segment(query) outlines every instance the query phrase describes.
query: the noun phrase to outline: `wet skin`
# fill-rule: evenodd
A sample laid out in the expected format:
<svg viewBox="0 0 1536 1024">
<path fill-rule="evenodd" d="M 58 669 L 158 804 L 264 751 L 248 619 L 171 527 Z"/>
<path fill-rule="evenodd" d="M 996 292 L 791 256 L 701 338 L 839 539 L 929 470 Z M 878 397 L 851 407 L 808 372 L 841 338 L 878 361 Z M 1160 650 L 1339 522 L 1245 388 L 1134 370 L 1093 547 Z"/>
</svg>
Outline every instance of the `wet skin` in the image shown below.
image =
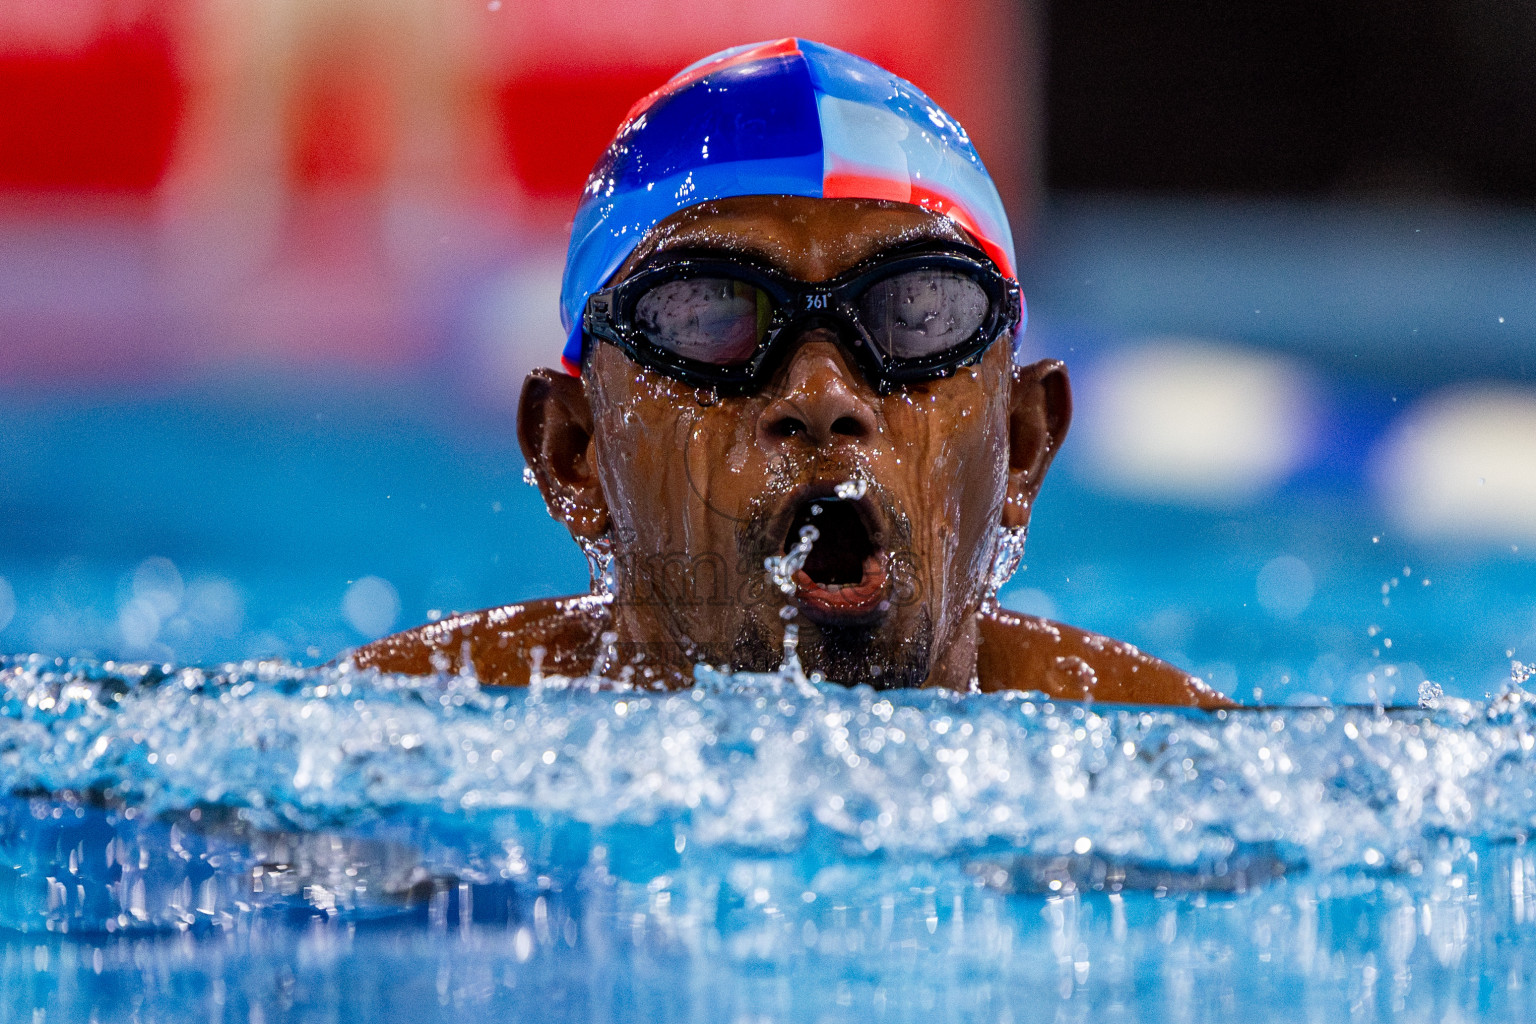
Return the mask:
<svg viewBox="0 0 1536 1024">
<path fill-rule="evenodd" d="M 379 641 L 354 655 L 359 666 L 410 673 L 459 668 L 468 656 L 482 682 L 519 685 L 535 670 L 578 676 L 596 667 L 653 686 L 687 685 L 698 662 L 771 672 L 782 659 L 783 608 L 794 609 L 805 671 L 855 685 L 1038 690 L 1060 698 L 1224 707 L 1226 700 L 1183 672 L 1119 642 L 986 604 L 983 584 L 994 554 L 998 525 L 1026 528 L 1035 498 L 1071 421 L 1067 370 L 1056 360 L 1015 366 L 1008 337 L 993 344 L 978 362 L 943 378 L 881 394 L 864 379 L 835 323 L 806 320 L 761 392 L 723 397 L 639 367 L 613 346 L 592 339 L 581 379 L 541 369 L 526 380 L 519 415 L 519 439 L 550 511 L 579 541 L 612 543 L 616 593 L 611 603 L 590 597 L 546 600 L 457 616 Z M 974 245 L 954 222 L 914 206 L 886 201 L 753 196 L 699 204 L 659 223 L 614 276 L 618 281 L 664 255 L 685 252 L 751 259 L 806 281 L 824 281 L 887 250 L 921 241 L 939 249 Z M 785 552 L 807 522 L 823 532 L 787 598 L 772 586 L 763 559 Z M 836 486 L 863 480 L 863 496 L 838 499 Z"/>
</svg>

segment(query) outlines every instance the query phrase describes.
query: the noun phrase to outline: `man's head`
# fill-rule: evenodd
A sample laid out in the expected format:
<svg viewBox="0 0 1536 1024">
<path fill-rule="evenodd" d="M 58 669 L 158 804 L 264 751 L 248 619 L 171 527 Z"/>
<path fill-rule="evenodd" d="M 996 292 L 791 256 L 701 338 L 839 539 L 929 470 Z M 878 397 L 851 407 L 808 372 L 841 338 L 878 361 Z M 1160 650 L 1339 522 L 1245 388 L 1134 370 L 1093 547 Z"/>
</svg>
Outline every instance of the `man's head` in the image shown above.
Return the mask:
<svg viewBox="0 0 1536 1024">
<path fill-rule="evenodd" d="M 540 370 L 525 385 L 519 436 L 551 510 L 579 540 L 611 542 L 617 578 L 614 621 L 622 652 L 679 671 L 700 660 L 768 671 L 781 659 L 785 607 L 796 609 L 805 668 L 848 683 L 963 686 L 974 669 L 977 611 L 1001 526 L 1021 529 L 1070 418 L 1069 388 L 1060 364 L 1014 365 L 1013 326 L 1020 318 L 1005 222 L 996 200 L 917 204 L 911 183 L 902 199 L 888 199 L 889 183 L 860 190 L 875 195 L 757 194 L 741 182 L 718 197 L 684 203 L 631 233 L 623 194 L 590 186 L 584 210 L 607 203 L 608 213 L 573 236 L 566 302 L 576 344 L 565 353 L 580 377 Z M 582 332 L 579 311 L 597 289 L 634 280 L 662 299 L 630 301 L 635 320 L 671 316 L 690 331 L 688 356 L 737 363 L 756 346 L 763 364 L 749 384 L 711 388 L 670 360 Z M 913 89 L 938 129 L 906 163 L 952 170 L 949 195 L 975 191 L 973 154 L 957 161 L 945 155 L 964 134 Z M 706 135 L 739 154 L 756 146 L 761 125 L 705 95 Z M 820 532 L 789 598 L 773 587 L 763 560 L 791 549 L 806 524 Z M 642 122 L 662 105 L 657 101 L 627 122 L 593 180 L 610 184 L 627 174 L 613 150 L 646 151 Z M 845 283 L 839 310 L 785 310 L 771 297 L 823 282 Z M 683 259 L 714 268 L 746 268 L 727 295 L 701 292 L 678 267 Z M 775 67 L 736 73 L 737 94 L 784 70 L 781 54 Z M 866 131 L 867 164 L 894 159 Z M 846 97 L 849 87 L 823 66 L 820 78 Z M 908 140 L 914 128 L 886 121 L 883 129 Z M 683 277 L 686 294 L 649 286 Z M 833 103 L 829 108 L 846 123 L 857 115 Z M 790 101 L 780 101 L 759 120 L 772 121 Z M 911 277 L 885 274 L 898 258 Z"/>
</svg>

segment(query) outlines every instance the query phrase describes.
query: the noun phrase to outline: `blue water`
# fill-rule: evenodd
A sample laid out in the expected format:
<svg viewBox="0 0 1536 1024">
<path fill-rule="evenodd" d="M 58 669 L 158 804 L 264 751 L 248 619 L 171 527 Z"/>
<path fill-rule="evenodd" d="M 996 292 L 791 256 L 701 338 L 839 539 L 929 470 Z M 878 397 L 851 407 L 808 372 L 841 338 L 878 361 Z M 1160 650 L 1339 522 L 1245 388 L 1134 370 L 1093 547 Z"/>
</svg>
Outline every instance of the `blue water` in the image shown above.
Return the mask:
<svg viewBox="0 0 1536 1024">
<path fill-rule="evenodd" d="M 1536 964 L 1525 952 L 1536 928 L 1536 858 L 1525 843 L 1536 809 L 1536 700 L 1513 686 L 1489 705 L 1450 701 L 1439 710 L 1302 709 L 1205 714 L 1057 705 L 1019 695 L 962 697 L 714 678 L 696 691 L 670 695 L 592 691 L 583 681 L 547 680 L 531 691 L 492 693 L 463 678 L 412 680 L 254 662 L 214 672 L 17 658 L 4 663 L 4 803 L 0 805 L 0 1012 L 15 1020 L 450 1020 L 469 1012 L 542 1020 L 1529 1020 Z"/>
</svg>

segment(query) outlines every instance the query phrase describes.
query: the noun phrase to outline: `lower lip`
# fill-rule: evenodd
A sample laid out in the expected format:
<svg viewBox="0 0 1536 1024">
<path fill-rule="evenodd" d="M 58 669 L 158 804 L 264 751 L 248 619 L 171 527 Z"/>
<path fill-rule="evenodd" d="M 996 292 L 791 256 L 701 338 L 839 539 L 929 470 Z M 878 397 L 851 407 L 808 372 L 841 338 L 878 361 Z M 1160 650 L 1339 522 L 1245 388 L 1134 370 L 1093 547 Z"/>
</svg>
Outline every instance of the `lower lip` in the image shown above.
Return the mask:
<svg viewBox="0 0 1536 1024">
<path fill-rule="evenodd" d="M 868 618 L 889 608 L 887 595 L 889 580 L 883 553 L 876 553 L 865 560 L 863 579 L 858 583 L 839 586 L 817 584 L 803 570 L 797 571 L 794 578 L 799 606 L 814 620 L 829 621 L 848 621 Z"/>
</svg>

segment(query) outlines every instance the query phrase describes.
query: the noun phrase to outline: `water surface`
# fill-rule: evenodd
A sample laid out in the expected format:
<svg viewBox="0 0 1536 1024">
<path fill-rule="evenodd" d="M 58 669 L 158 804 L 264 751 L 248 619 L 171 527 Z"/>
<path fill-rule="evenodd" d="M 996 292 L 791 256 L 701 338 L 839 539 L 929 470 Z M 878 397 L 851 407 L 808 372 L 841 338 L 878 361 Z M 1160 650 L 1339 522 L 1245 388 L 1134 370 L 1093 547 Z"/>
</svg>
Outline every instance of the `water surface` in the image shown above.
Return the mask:
<svg viewBox="0 0 1536 1024">
<path fill-rule="evenodd" d="M 668 694 L 604 691 L 585 681 L 548 680 L 531 691 L 492 691 L 460 677 L 409 679 L 261 661 L 205 670 L 30 658 L 1 661 L 0 774 L 9 797 L 0 807 L 0 978 L 8 1019 L 433 1020 L 474 1012 L 550 1020 L 1527 1020 L 1536 967 L 1524 951 L 1536 928 L 1536 861 L 1525 841 L 1536 819 L 1536 701 L 1514 685 L 1490 702 L 1443 701 L 1441 709 L 1301 708 L 1212 713 L 1056 704 L 1022 695 L 964 696 L 793 685 L 762 677 L 707 677 L 695 691 Z"/>
</svg>

